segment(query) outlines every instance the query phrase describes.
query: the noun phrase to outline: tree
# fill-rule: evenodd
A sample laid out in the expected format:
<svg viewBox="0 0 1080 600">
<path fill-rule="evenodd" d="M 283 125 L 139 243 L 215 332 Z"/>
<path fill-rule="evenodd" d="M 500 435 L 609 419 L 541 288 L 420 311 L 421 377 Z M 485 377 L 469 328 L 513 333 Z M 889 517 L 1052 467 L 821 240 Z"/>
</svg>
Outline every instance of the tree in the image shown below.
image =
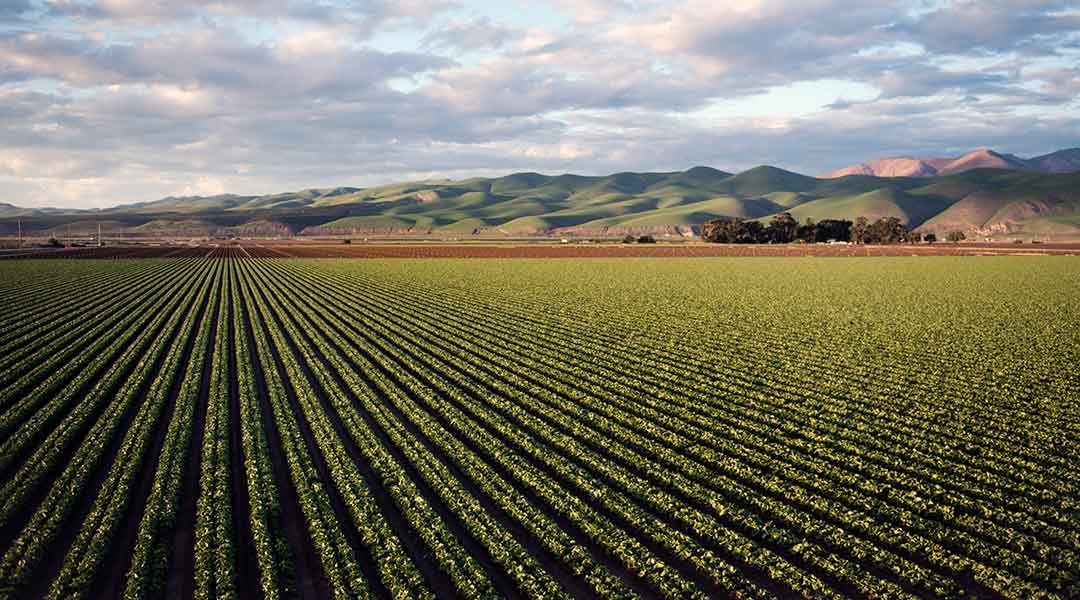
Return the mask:
<svg viewBox="0 0 1080 600">
<path fill-rule="evenodd" d="M 762 243 L 766 241 L 765 228 L 758 221 L 745 221 L 741 219 L 732 217 L 721 217 L 707 222 L 702 226 L 701 235 L 704 241 L 715 243 Z"/>
<path fill-rule="evenodd" d="M 908 229 L 899 218 L 890 216 L 885 218 L 879 219 L 881 234 L 880 243 L 891 244 L 904 242 L 908 239 L 909 233 Z"/>
<path fill-rule="evenodd" d="M 906 227 L 900 219 L 896 217 L 883 217 L 867 225 L 863 238 L 863 243 L 884 244 L 892 244 L 902 242 L 908 240 L 908 231 Z"/>
<path fill-rule="evenodd" d="M 936 234 L 932 232 L 923 235 L 923 241 L 932 244 L 936 242 L 937 240 Z"/>
<path fill-rule="evenodd" d="M 961 231 L 955 230 L 947 233 L 946 240 L 950 242 L 958 242 L 966 239 L 966 235 Z"/>
<path fill-rule="evenodd" d="M 650 235 L 643 235 L 638 237 L 636 241 L 640 244 L 655 244 L 656 242 L 655 238 Z"/>
<path fill-rule="evenodd" d="M 869 225 L 867 217 L 859 216 L 850 229 L 850 241 L 857 244 L 866 243 L 869 232 Z"/>
<path fill-rule="evenodd" d="M 622 238 L 621 243 L 626 244 L 628 244 L 635 243 L 637 239 L 634 235 L 628 234 Z"/>
<path fill-rule="evenodd" d="M 910 232 L 907 240 L 911 243 L 918 243 L 922 241 L 923 237 L 921 233 L 917 232 Z"/>
<path fill-rule="evenodd" d="M 761 222 L 755 221 L 744 222 L 744 227 L 739 243 L 766 243 L 768 240 L 766 229 Z"/>
<path fill-rule="evenodd" d="M 818 222 L 815 229 L 815 241 L 820 242 L 827 242 L 831 240 L 842 241 L 846 242 L 852 240 L 852 222 L 847 220 L 825 219 Z"/>
<path fill-rule="evenodd" d="M 866 243 L 875 244 L 882 244 L 887 236 L 887 226 L 884 220 L 880 218 L 868 224 L 865 240 Z"/>
<path fill-rule="evenodd" d="M 704 242 L 717 243 L 733 243 L 733 234 L 736 223 L 740 220 L 731 218 L 717 218 L 706 222 L 702 225 L 700 234 Z"/>
<path fill-rule="evenodd" d="M 766 229 L 766 234 L 770 243 L 792 243 L 796 238 L 799 226 L 797 221 L 787 211 L 774 216 Z"/>
<path fill-rule="evenodd" d="M 811 243 L 817 241 L 817 234 L 816 236 L 817 227 L 812 218 L 807 217 L 805 224 L 798 226 L 796 234 L 796 239 L 800 241 Z"/>
</svg>

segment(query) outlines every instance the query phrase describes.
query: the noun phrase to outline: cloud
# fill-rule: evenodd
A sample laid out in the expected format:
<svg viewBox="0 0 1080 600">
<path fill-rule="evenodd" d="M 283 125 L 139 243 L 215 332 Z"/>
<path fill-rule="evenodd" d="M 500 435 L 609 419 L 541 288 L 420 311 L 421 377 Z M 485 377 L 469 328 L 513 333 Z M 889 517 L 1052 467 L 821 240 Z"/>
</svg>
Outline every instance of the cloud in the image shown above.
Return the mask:
<svg viewBox="0 0 1080 600">
<path fill-rule="evenodd" d="M 42 204 L 101 205 L 206 190 L 252 193 L 326 185 L 367 185 L 422 176 L 463 176 L 521 170 L 598 173 L 632 169 L 677 169 L 700 163 L 733 170 L 767 162 L 816 174 L 882 154 L 950 154 L 981 145 L 1029 155 L 1073 145 L 1080 135 L 1079 13 L 1064 2 L 856 2 L 849 0 L 623 1 L 553 2 L 563 20 L 507 21 L 479 6 L 438 0 L 375 0 L 304 2 L 289 0 L 104 0 L 0 1 L 0 196 L 6 201 Z"/>
<path fill-rule="evenodd" d="M 593 25 L 609 21 L 617 17 L 621 13 L 632 11 L 634 7 L 633 3 L 623 0 L 555 0 L 555 4 L 574 19 L 576 23 L 584 25 Z"/>
<path fill-rule="evenodd" d="M 974 52 L 993 53 L 1007 51 L 1034 53 L 1053 52 L 1060 34 L 1074 41 L 1080 30 L 1080 14 L 1074 2 L 1055 0 L 959 0 L 945 3 L 938 8 L 898 22 L 890 28 L 893 32 L 915 40 L 932 52 L 968 54 Z"/>
<path fill-rule="evenodd" d="M 889 41 L 880 28 L 894 13 L 888 3 L 843 2 L 816 0 L 794 3 L 769 0 L 717 3 L 704 0 L 692 0 L 680 4 L 676 10 L 660 8 L 609 28 L 605 36 L 621 45 L 643 46 L 734 92 L 748 92 L 767 86 L 820 77 L 848 67 L 851 56 L 862 50 Z"/>
<path fill-rule="evenodd" d="M 1054 104 L 1067 103 L 1075 104 L 1080 96 L 1080 65 L 1075 65 L 1071 67 L 1033 69 L 1025 74 L 1027 78 L 1035 83 L 1038 91 L 1046 102 Z"/>
<path fill-rule="evenodd" d="M 915 64 L 902 66 L 885 71 L 876 79 L 875 83 L 881 91 L 881 98 L 912 97 L 924 97 L 944 93 L 951 93 L 963 95 L 989 93 L 1009 93 L 1007 86 L 1011 79 L 1007 74 L 978 71 L 948 71 L 929 65 Z"/>
<path fill-rule="evenodd" d="M 0 0 L 0 25 L 11 23 L 18 23 L 23 21 L 27 13 L 33 12 L 36 8 L 30 0 Z"/>
<path fill-rule="evenodd" d="M 510 41 L 520 38 L 523 34 L 519 31 L 493 22 L 490 18 L 483 17 L 465 21 L 456 20 L 429 32 L 421 39 L 421 47 L 451 49 L 462 51 L 473 51 L 488 48 L 501 48 Z"/>
<path fill-rule="evenodd" d="M 124 43 L 103 43 L 88 37 L 64 37 L 34 33 L 19 34 L 0 41 L 0 72 L 5 80 L 47 78 L 77 87 L 98 87 L 116 84 L 164 83 L 185 86 L 212 86 L 237 92 L 275 95 L 285 93 L 315 93 L 338 88 L 361 89 L 376 86 L 392 77 L 406 77 L 451 64 L 446 58 L 409 52 L 385 52 L 343 44 L 329 30 L 311 29 L 285 37 L 274 44 L 245 42 L 232 30 L 211 25 Z"/>
<path fill-rule="evenodd" d="M 111 26 L 158 24 L 170 24 L 189 19 L 242 17 L 269 20 L 285 20 L 314 23 L 348 25 L 359 31 L 370 32 L 381 25 L 409 23 L 420 26 L 438 15 L 456 7 L 457 3 L 452 0 L 362 0 L 349 2 L 281 0 L 98 0 L 91 2 L 76 0 L 50 0 L 48 4 L 49 14 L 55 17 L 81 19 Z"/>
</svg>

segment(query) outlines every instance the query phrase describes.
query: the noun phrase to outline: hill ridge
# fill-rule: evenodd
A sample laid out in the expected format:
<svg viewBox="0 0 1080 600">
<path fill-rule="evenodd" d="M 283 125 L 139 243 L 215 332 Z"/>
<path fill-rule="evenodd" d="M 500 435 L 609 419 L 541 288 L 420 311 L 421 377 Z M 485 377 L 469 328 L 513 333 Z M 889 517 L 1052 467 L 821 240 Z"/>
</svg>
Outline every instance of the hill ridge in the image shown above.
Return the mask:
<svg viewBox="0 0 1080 600">
<path fill-rule="evenodd" d="M 904 176 L 929 177 L 954 174 L 978 168 L 994 168 L 1049 173 L 1063 173 L 1080 171 L 1080 148 L 1069 148 L 1026 159 L 1012 154 L 998 152 L 986 147 L 980 147 L 955 158 L 924 158 L 909 156 L 900 156 L 874 159 L 846 167 L 824 175 L 826 179 L 858 174 L 884 176 Z"/>
<path fill-rule="evenodd" d="M 734 174 L 703 166 L 672 172 L 622 172 L 604 176 L 552 175 L 530 172 L 512 173 L 501 177 L 416 181 L 369 187 L 314 188 L 266 195 L 221 194 L 207 197 L 172 198 L 98 210 L 26 209 L 0 206 L 0 234 L 14 234 L 17 216 L 25 231 L 62 235 L 70 223 L 75 231 L 90 236 L 89 224 L 103 221 L 112 235 L 145 236 L 150 232 L 163 237 L 423 235 L 444 237 L 545 235 L 607 236 L 644 233 L 685 237 L 694 235 L 703 222 L 720 216 L 762 220 L 786 211 L 800 220 L 811 219 L 895 216 L 911 226 L 927 230 L 959 229 L 978 235 L 1080 235 L 1080 173 L 1045 173 L 993 168 L 964 168 L 951 175 L 891 177 L 857 174 L 834 178 L 816 178 L 765 164 Z M 968 159 L 1010 161 L 1010 157 L 986 150 Z M 1070 154 L 1054 153 L 1054 160 L 1066 161 Z"/>
</svg>

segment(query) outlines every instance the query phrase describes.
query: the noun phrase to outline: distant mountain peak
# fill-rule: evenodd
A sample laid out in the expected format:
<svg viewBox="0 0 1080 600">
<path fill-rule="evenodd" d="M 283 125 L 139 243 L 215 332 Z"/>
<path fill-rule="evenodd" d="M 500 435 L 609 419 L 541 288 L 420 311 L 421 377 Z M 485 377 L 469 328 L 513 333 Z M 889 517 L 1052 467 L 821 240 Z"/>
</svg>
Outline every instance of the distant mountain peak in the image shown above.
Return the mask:
<svg viewBox="0 0 1080 600">
<path fill-rule="evenodd" d="M 1041 171 L 1052 173 L 1064 173 L 1080 171 L 1080 148 L 1068 148 L 1033 158 L 1029 161 L 1039 165 Z"/>
<path fill-rule="evenodd" d="M 850 175 L 872 175 L 884 177 L 929 177 L 954 174 L 978 168 L 989 168 L 1054 173 L 1060 173 L 1080 171 L 1080 148 L 1067 149 L 1029 159 L 1025 159 L 1012 154 L 999 152 L 986 147 L 981 147 L 954 158 L 921 158 L 906 156 L 876 159 L 841 169 L 824 176 L 828 178 L 835 178 Z"/>
<path fill-rule="evenodd" d="M 996 152 L 986 148 L 981 148 L 970 152 L 956 159 L 939 169 L 937 175 L 953 174 L 977 168 L 993 168 L 1017 170 L 1033 170 L 1027 162 L 1015 156 Z"/>
</svg>

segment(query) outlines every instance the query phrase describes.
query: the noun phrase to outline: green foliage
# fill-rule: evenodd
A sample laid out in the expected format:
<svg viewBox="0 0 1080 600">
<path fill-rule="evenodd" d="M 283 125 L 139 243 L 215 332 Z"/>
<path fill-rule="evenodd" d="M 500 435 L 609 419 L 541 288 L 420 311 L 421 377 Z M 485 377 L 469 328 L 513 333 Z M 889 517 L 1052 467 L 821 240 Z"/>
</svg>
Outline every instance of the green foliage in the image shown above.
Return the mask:
<svg viewBox="0 0 1080 600">
<path fill-rule="evenodd" d="M 761 222 L 727 218 L 715 219 L 705 223 L 702 227 L 702 237 L 705 242 L 746 244 L 753 243 L 790 243 L 795 241 L 808 242 L 847 241 L 852 238 L 852 223 L 848 221 L 827 219 L 815 224 L 811 218 L 801 226 L 786 212 L 772 219 L 768 227 L 763 227 Z M 869 224 L 864 224 L 866 231 L 860 239 L 870 239 Z"/>
<path fill-rule="evenodd" d="M 871 222 L 865 216 L 859 216 L 850 227 L 850 241 L 859 244 L 893 244 L 910 241 L 913 233 L 896 217 L 884 217 Z"/>
<path fill-rule="evenodd" d="M 708 221 L 702 225 L 701 236 L 705 242 L 736 244 L 763 243 L 767 241 L 765 229 L 759 221 L 747 221 L 737 218 L 719 218 Z"/>
<path fill-rule="evenodd" d="M 126 599 L 168 596 L 169 581 L 193 581 L 195 598 L 234 598 L 248 585 L 268 600 L 320 593 L 339 598 L 654 597 L 1078 597 L 1077 435 L 1078 292 L 1075 257 L 499 260 L 370 260 L 186 259 L 139 261 L 33 261 L 0 263 L 0 494 L 0 527 L 6 534 L 0 560 L 0 597 L 91 597 L 119 554 L 131 558 L 120 587 Z M 849 227 L 863 236 L 896 233 L 895 220 L 797 224 L 804 240 Z M 731 219 L 709 226 L 712 235 L 767 234 L 761 222 Z M 55 572 L 42 568 L 53 551 L 65 552 Z"/>
<path fill-rule="evenodd" d="M 814 231 L 814 241 L 819 242 L 827 242 L 832 241 L 843 242 L 847 242 L 851 240 L 852 234 L 851 230 L 853 225 L 852 221 L 832 219 L 824 219 L 815 224 Z"/>
<path fill-rule="evenodd" d="M 796 240 L 798 229 L 798 222 L 792 217 L 790 213 L 784 212 L 773 216 L 768 225 L 765 231 L 765 235 L 770 243 L 790 243 Z"/>
</svg>

